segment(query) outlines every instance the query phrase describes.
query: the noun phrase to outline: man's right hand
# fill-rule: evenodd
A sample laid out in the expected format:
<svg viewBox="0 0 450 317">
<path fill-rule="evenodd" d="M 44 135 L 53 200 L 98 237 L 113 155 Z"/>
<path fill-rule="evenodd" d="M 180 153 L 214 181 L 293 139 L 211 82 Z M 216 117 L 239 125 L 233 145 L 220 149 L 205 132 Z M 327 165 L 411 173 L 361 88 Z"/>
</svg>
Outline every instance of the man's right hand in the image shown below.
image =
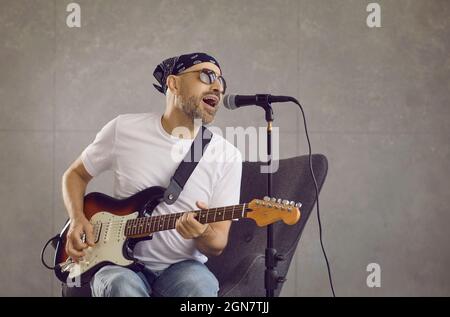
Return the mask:
<svg viewBox="0 0 450 317">
<path fill-rule="evenodd" d="M 84 250 L 90 246 L 94 246 L 94 240 L 93 227 L 91 223 L 83 216 L 82 217 L 71 220 L 70 226 L 67 235 L 67 240 L 65 249 L 67 254 L 74 260 L 72 261 L 78 262 L 85 254 Z M 82 240 L 85 235 L 85 242 Z"/>
</svg>

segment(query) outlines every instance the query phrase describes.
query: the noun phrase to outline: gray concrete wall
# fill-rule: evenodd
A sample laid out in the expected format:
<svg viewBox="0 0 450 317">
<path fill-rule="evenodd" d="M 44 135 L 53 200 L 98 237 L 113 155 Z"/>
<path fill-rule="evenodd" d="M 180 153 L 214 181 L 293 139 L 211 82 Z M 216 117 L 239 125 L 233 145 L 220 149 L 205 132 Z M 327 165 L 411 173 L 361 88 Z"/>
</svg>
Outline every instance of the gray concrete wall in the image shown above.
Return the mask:
<svg viewBox="0 0 450 317">
<path fill-rule="evenodd" d="M 322 191 L 320 203 L 325 244 L 332 267 L 336 291 L 341 296 L 450 295 L 449 206 L 450 58 L 450 2 L 445 0 L 415 0 L 377 1 L 381 6 L 382 28 L 368 28 L 366 22 L 368 1 L 284 0 L 208 1 L 80 0 L 82 28 L 67 28 L 67 0 L 0 0 L 0 240 L 0 295 L 43 296 L 59 295 L 59 286 L 52 274 L 40 266 L 39 255 L 43 242 L 60 228 L 66 218 L 60 187 L 62 173 L 93 138 L 102 125 L 120 113 L 164 111 L 164 98 L 152 87 L 154 66 L 164 58 L 187 52 L 208 51 L 220 61 L 231 92 L 244 94 L 267 93 L 297 96 L 305 108 L 313 152 L 325 154 L 329 160 L 329 174 Z M 305 230 L 282 292 L 284 296 L 330 296 L 326 270 L 318 239 L 317 219 L 313 213 Z M 301 113 L 292 105 L 275 106 L 276 125 L 280 128 L 281 158 L 308 154 Z M 261 110 L 249 108 L 232 113 L 221 109 L 215 124 L 222 128 L 229 126 L 265 126 Z M 380 288 L 368 288 L 366 266 L 371 262 L 379 263 L 382 272 Z M 111 175 L 106 173 L 93 181 L 87 189 L 111 193 Z"/>
</svg>

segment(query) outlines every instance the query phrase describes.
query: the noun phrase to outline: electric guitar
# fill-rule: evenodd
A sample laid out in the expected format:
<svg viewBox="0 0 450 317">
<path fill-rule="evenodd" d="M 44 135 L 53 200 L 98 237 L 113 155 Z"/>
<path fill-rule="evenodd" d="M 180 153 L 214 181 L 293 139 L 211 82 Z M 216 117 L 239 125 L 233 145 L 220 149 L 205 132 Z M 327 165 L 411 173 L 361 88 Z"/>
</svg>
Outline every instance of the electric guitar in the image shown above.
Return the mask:
<svg viewBox="0 0 450 317">
<path fill-rule="evenodd" d="M 163 199 L 165 188 L 154 185 L 128 198 L 119 200 L 98 192 L 89 193 L 84 199 L 84 214 L 93 226 L 95 246 L 84 249 L 85 255 L 77 264 L 68 256 L 65 249 L 70 220 L 67 221 L 60 234 L 56 247 L 54 263 L 56 277 L 64 283 L 79 281 L 83 284 L 89 281 L 92 277 L 101 267 L 112 264 L 127 267 L 133 269 L 141 264 L 133 257 L 133 249 L 137 242 L 151 239 L 153 233 L 160 231 L 174 229 L 176 220 L 186 212 L 175 213 L 155 216 L 150 216 L 154 209 Z M 235 219 L 250 218 L 254 220 L 258 226 L 265 226 L 280 220 L 289 225 L 295 224 L 300 218 L 300 211 L 301 203 L 295 204 L 286 200 L 264 197 L 264 200 L 254 199 L 249 203 L 187 212 L 194 212 L 196 220 L 203 224 Z"/>
</svg>

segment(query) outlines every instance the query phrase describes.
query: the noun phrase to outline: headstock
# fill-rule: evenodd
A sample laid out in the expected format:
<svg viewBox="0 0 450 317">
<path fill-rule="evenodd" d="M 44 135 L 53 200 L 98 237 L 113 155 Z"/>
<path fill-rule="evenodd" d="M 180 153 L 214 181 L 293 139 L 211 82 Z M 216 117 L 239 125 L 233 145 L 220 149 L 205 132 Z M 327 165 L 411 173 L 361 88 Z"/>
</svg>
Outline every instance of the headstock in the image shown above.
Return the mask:
<svg viewBox="0 0 450 317">
<path fill-rule="evenodd" d="M 300 212 L 299 208 L 303 205 L 300 202 L 296 203 L 293 201 L 284 200 L 280 199 L 272 198 L 265 196 L 263 200 L 257 199 L 253 199 L 247 206 L 252 210 L 247 213 L 247 217 L 254 219 L 258 226 L 265 226 L 273 223 L 280 220 L 289 225 L 297 223 L 300 218 Z"/>
</svg>

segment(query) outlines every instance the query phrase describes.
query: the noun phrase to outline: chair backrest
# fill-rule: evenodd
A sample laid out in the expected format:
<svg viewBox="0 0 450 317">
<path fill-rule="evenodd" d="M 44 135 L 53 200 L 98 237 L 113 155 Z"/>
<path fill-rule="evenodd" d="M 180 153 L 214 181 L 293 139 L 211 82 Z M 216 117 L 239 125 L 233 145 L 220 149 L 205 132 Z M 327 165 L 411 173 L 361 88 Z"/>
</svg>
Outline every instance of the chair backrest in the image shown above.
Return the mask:
<svg viewBox="0 0 450 317">
<path fill-rule="evenodd" d="M 258 227 L 252 220 L 245 219 L 232 223 L 227 247 L 220 256 L 210 258 L 207 264 L 210 269 L 217 277 L 221 286 L 220 296 L 265 296 L 264 279 L 264 256 L 266 244 L 267 229 Z M 313 180 L 310 171 L 309 155 L 302 156 L 279 160 L 278 170 L 272 176 L 272 197 L 280 198 L 302 203 L 301 212 L 301 217 L 298 223 L 292 226 L 288 226 L 280 222 L 273 224 L 274 240 L 274 246 L 280 254 L 285 255 L 285 261 L 278 262 L 277 271 L 282 276 L 286 275 L 302 232 L 316 201 L 316 194 Z M 261 173 L 260 168 L 266 163 L 256 162 L 243 162 L 240 203 L 248 202 L 255 198 L 261 198 L 267 195 L 267 173 Z M 321 154 L 313 154 L 312 159 L 312 164 L 319 191 L 320 191 L 327 175 L 328 163 L 326 157 Z M 277 297 L 281 290 L 281 285 L 274 291 Z"/>
</svg>

